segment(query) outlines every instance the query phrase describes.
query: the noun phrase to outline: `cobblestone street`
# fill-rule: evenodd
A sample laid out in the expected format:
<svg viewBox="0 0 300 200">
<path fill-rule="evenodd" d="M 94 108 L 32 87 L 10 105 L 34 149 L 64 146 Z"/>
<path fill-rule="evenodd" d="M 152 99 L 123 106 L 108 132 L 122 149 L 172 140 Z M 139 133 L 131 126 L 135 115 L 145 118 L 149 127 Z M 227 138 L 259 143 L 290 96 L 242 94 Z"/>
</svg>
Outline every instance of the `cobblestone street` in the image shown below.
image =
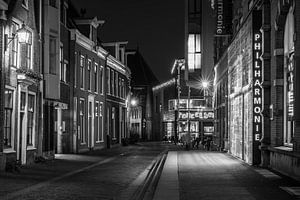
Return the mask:
<svg viewBox="0 0 300 200">
<path fill-rule="evenodd" d="M 141 143 L 143 144 L 125 147 L 118 147 L 113 149 L 97 151 L 86 155 L 58 155 L 56 160 L 22 168 L 20 173 L 8 173 L 0 175 L 0 199 L 78 199 L 115 199 L 122 194 L 123 190 L 128 189 L 130 185 L 143 171 L 147 170 L 147 168 L 159 154 L 169 147 L 174 148 L 174 146 L 166 145 L 162 145 L 159 143 Z"/>
</svg>

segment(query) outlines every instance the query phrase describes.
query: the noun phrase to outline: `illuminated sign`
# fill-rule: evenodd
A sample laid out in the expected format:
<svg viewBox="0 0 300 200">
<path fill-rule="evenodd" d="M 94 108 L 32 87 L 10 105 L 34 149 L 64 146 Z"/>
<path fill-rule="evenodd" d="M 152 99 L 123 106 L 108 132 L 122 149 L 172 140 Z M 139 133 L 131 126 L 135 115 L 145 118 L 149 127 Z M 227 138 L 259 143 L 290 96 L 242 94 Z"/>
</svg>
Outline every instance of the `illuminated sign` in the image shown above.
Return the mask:
<svg viewBox="0 0 300 200">
<path fill-rule="evenodd" d="M 289 55 L 288 60 L 288 64 L 287 81 L 287 91 L 288 89 L 287 95 L 288 93 L 287 98 L 288 116 L 289 118 L 293 118 L 294 114 L 294 53 L 293 53 Z"/>
<path fill-rule="evenodd" d="M 254 139 L 255 141 L 259 141 L 261 137 L 262 133 L 262 108 L 263 102 L 262 97 L 263 99 L 262 80 L 262 62 L 260 58 L 262 54 L 262 35 L 260 31 L 255 31 L 253 37 L 253 133 Z"/>
<path fill-rule="evenodd" d="M 189 111 L 191 112 L 185 111 L 180 111 L 179 114 L 179 119 L 182 120 L 191 119 L 189 120 L 204 119 L 214 119 L 214 112 L 212 111 Z"/>
</svg>

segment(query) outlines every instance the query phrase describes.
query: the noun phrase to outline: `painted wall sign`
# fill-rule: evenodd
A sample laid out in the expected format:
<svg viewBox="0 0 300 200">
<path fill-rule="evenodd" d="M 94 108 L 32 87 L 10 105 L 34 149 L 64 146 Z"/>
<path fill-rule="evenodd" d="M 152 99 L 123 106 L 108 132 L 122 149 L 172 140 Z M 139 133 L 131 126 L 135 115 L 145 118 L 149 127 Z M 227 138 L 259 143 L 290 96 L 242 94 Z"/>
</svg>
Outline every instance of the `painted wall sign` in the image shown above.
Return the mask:
<svg viewBox="0 0 300 200">
<path fill-rule="evenodd" d="M 226 0 L 216 0 L 215 4 L 216 14 L 216 31 L 215 35 L 218 36 L 225 36 L 230 34 L 231 32 L 230 30 L 232 18 L 231 12 L 231 3 Z"/>
<path fill-rule="evenodd" d="M 190 111 L 190 113 L 187 112 L 189 111 L 180 111 L 179 114 L 179 119 L 181 120 L 185 120 L 189 118 L 190 120 L 205 119 L 214 119 L 214 112 L 212 111 Z"/>
</svg>

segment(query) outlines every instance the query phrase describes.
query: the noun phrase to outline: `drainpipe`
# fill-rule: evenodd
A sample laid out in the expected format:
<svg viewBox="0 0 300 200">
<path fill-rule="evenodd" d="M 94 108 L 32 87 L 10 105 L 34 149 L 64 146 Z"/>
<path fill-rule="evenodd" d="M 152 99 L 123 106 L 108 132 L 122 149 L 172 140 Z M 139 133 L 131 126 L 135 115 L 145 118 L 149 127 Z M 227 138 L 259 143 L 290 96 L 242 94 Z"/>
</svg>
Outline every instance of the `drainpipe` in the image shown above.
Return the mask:
<svg viewBox="0 0 300 200">
<path fill-rule="evenodd" d="M 1 66 L 0 67 L 0 170 L 4 170 L 6 164 L 5 163 L 5 158 L 3 157 L 4 141 L 4 101 L 5 77 L 4 68 L 5 70 L 5 64 L 4 35 L 4 28 L 6 20 L 7 20 L 5 12 L 8 8 L 7 4 L 1 0 L 0 3 L 0 29 L 1 27 L 0 34 L 1 40 L 2 42 L 0 46 L 0 50 L 1 54 L 0 59 Z"/>
<path fill-rule="evenodd" d="M 106 87 L 104 87 L 104 105 L 103 103 L 104 107 L 104 113 L 103 111 L 104 120 L 103 120 L 105 125 L 105 129 L 104 129 L 106 134 L 105 135 L 103 139 L 104 139 L 106 147 L 106 148 L 110 147 L 108 146 L 108 142 L 110 142 L 111 141 L 106 141 L 110 138 L 108 137 L 109 133 L 106 131 L 108 131 L 107 112 L 107 89 L 108 85 L 107 83 L 102 85 L 106 85 Z M 107 67 L 107 61 L 110 54 L 109 51 L 105 56 L 104 73 L 104 82 L 107 81 L 107 76 L 106 74 L 107 70 L 106 65 Z"/>
<path fill-rule="evenodd" d="M 44 106 L 44 69 L 43 65 L 44 57 L 43 51 L 44 53 L 44 47 L 43 28 L 43 18 L 44 20 L 43 11 L 43 1 L 38 1 L 39 3 L 39 51 L 39 72 L 42 76 L 42 79 L 39 84 L 40 93 L 39 91 L 40 101 L 40 113 L 39 126 L 38 130 L 40 130 L 39 134 L 38 135 L 38 156 L 42 156 L 43 154 L 43 144 L 44 124 L 44 109 L 43 104 Z"/>
</svg>

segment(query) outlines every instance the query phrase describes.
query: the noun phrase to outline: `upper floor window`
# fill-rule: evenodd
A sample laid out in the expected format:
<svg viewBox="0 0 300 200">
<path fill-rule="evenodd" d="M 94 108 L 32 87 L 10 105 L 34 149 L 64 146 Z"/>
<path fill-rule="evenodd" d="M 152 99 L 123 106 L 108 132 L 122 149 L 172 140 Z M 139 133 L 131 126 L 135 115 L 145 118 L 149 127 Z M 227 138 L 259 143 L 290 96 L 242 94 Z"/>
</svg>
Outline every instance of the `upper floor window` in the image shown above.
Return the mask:
<svg viewBox="0 0 300 200">
<path fill-rule="evenodd" d="M 118 81 L 118 73 L 116 70 L 115 75 L 115 85 L 114 83 L 115 87 L 115 91 L 116 89 L 115 94 L 117 96 L 119 96 Z"/>
<path fill-rule="evenodd" d="M 107 93 L 110 94 L 111 94 L 111 88 L 110 75 L 110 68 L 107 68 L 107 85 L 108 89 L 107 87 Z"/>
<path fill-rule="evenodd" d="M 104 74 L 104 69 L 102 65 L 99 70 L 100 70 L 99 73 L 100 80 L 99 78 L 100 86 L 99 85 L 100 88 L 100 94 L 103 94 L 103 88 Z"/>
<path fill-rule="evenodd" d="M 67 65 L 66 67 L 67 63 L 64 61 L 63 52 L 63 47 L 61 44 L 60 49 L 60 80 L 64 82 L 66 82 L 66 69 Z"/>
<path fill-rule="evenodd" d="M 60 6 L 61 11 L 60 14 L 60 19 L 61 23 L 65 25 L 66 27 L 67 18 L 67 14 L 68 4 L 64 1 L 62 0 L 61 3 L 61 8 Z"/>
<path fill-rule="evenodd" d="M 87 70 L 88 70 L 87 74 L 88 72 L 87 77 L 87 81 L 88 87 L 86 88 L 90 91 L 91 91 L 91 87 L 92 77 L 92 61 L 90 60 L 88 60 L 88 67 Z"/>
<path fill-rule="evenodd" d="M 99 83 L 98 79 L 99 81 L 98 72 L 98 64 L 96 63 L 94 63 L 94 90 L 97 94 L 99 91 L 98 92 L 99 88 L 99 84 L 98 81 Z"/>
<path fill-rule="evenodd" d="M 50 36 L 49 41 L 49 73 L 52 74 L 56 74 L 57 58 L 58 55 L 57 50 L 57 39 L 54 37 Z"/>
<path fill-rule="evenodd" d="M 201 67 L 201 53 L 200 34 L 189 34 L 188 39 L 188 69 L 192 71 L 196 69 L 200 69 Z"/>
<path fill-rule="evenodd" d="M 20 51 L 20 56 L 19 58 L 20 62 L 20 66 L 21 68 L 25 68 L 32 69 L 32 34 L 33 33 L 29 32 L 29 39 L 28 43 L 19 43 Z"/>
<path fill-rule="evenodd" d="M 9 45 L 10 49 L 10 54 L 9 58 L 10 66 L 17 67 L 18 53 L 18 41 L 17 39 L 13 39 L 11 42 L 10 47 Z M 14 22 L 12 22 L 10 29 L 10 34 L 11 36 L 9 37 L 13 37 L 16 33 L 16 32 L 19 28 L 19 24 L 18 24 Z"/>
<path fill-rule="evenodd" d="M 84 72 L 85 58 L 83 55 L 81 55 L 80 60 L 80 79 L 79 77 L 80 81 L 80 88 L 83 89 L 84 89 L 84 79 L 85 81 L 84 76 Z"/>
<path fill-rule="evenodd" d="M 115 71 L 111 70 L 111 84 L 110 82 L 111 85 L 112 95 L 115 95 L 115 90 L 114 77 L 114 72 Z"/>
<path fill-rule="evenodd" d="M 57 8 L 57 1 L 55 0 L 49 0 L 49 5 L 55 8 Z"/>
</svg>

